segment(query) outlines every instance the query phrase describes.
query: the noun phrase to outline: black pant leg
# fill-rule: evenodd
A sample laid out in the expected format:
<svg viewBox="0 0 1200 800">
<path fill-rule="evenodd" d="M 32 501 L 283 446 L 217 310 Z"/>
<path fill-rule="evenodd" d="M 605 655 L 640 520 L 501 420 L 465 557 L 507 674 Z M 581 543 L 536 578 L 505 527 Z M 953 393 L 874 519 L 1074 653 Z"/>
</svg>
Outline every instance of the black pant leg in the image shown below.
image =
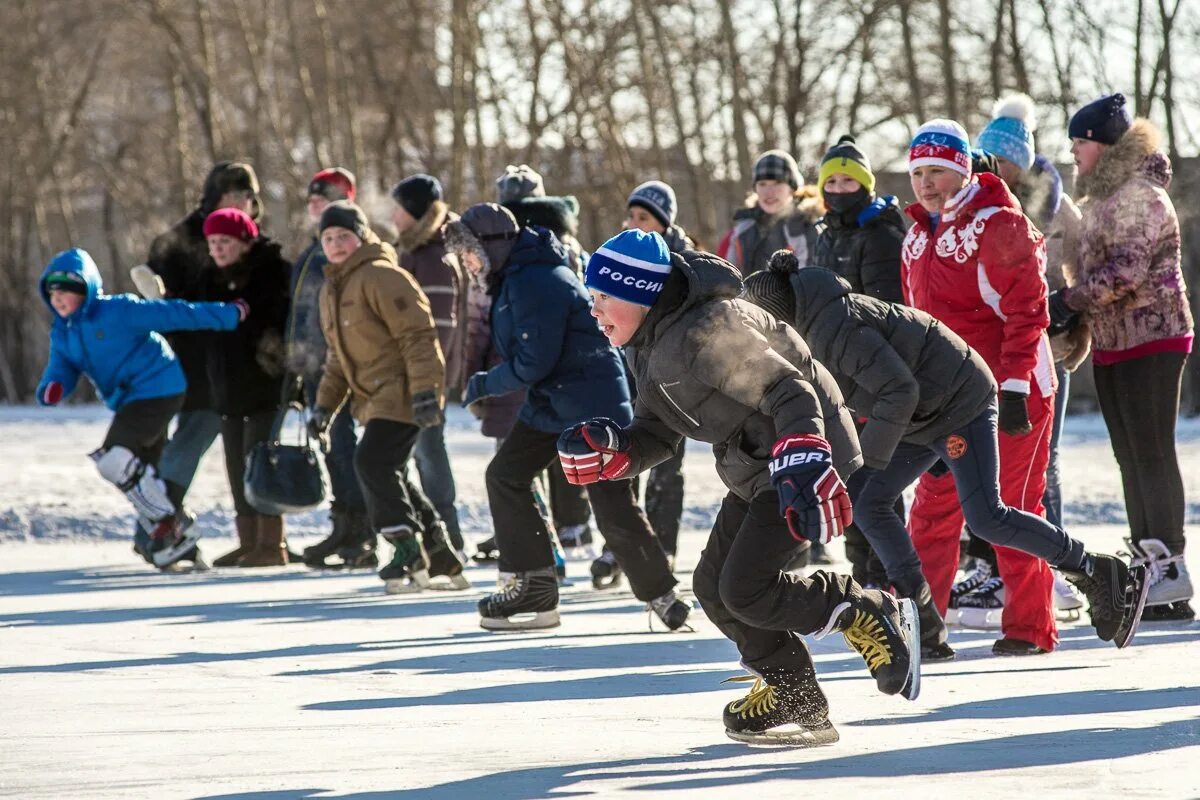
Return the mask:
<svg viewBox="0 0 1200 800">
<path fill-rule="evenodd" d="M 617 481 L 603 481 L 587 486 L 587 492 L 595 513 L 597 524 L 609 548 L 626 574 L 635 596 L 645 602 L 665 594 L 673 588 L 677 582 L 670 570 L 666 554 L 637 502 L 632 483 L 627 480 Z"/>
<path fill-rule="evenodd" d="M 586 524 L 592 516 L 585 487 L 572 484 L 567 481 L 560 463 L 556 458 L 546 470 L 549 505 L 555 527 L 560 530 L 565 527 Z"/>
<path fill-rule="evenodd" d="M 546 521 L 538 509 L 533 490 L 533 479 L 557 459 L 557 435 L 535 430 L 518 420 L 499 448 L 486 470 L 485 479 L 502 571 L 523 572 L 553 566 L 554 562 L 550 536 Z"/>
<path fill-rule="evenodd" d="M 363 493 L 372 528 L 376 532 L 402 525 L 408 526 L 415 534 L 421 530 L 421 521 L 409 495 L 405 473 L 408 462 L 411 457 L 419 429 L 414 425 L 396 421 L 378 418 L 367 421 L 354 455 L 354 465 Z"/>
<path fill-rule="evenodd" d="M 144 463 L 156 465 L 166 443 L 169 424 L 184 402 L 184 394 L 130 402 L 116 412 L 111 422 L 102 446 L 107 449 L 116 446 L 126 447 Z"/>
<path fill-rule="evenodd" d="M 650 469 L 645 496 L 645 510 L 651 526 L 666 553 L 674 557 L 676 552 L 684 499 L 683 461 L 685 452 L 683 440 L 675 453 L 671 458 Z"/>
</svg>

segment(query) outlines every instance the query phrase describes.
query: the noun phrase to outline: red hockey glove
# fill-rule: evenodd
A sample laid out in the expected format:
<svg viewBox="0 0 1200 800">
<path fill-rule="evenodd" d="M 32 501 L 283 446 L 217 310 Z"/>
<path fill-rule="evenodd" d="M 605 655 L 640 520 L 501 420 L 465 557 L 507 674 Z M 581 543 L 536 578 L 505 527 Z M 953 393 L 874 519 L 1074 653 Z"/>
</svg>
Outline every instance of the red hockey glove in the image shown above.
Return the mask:
<svg viewBox="0 0 1200 800">
<path fill-rule="evenodd" d="M 629 451 L 631 445 L 628 436 L 621 426 L 609 418 L 596 418 L 568 429 L 559 436 L 558 447 L 560 461 L 568 482 L 579 486 L 603 480 L 612 480 L 624 477 L 631 465 Z"/>
<path fill-rule="evenodd" d="M 43 405 L 52 406 L 56 405 L 62 400 L 64 393 L 64 387 L 59 381 L 50 381 L 43 387 L 39 399 Z"/>
<path fill-rule="evenodd" d="M 780 512 L 787 522 L 791 535 L 800 542 L 805 540 L 826 544 L 843 534 L 845 526 L 853 521 L 851 502 L 845 486 L 833 465 L 831 449 L 827 440 L 817 435 L 807 434 L 782 437 L 774 446 L 769 469 L 772 483 L 779 495 Z"/>
</svg>

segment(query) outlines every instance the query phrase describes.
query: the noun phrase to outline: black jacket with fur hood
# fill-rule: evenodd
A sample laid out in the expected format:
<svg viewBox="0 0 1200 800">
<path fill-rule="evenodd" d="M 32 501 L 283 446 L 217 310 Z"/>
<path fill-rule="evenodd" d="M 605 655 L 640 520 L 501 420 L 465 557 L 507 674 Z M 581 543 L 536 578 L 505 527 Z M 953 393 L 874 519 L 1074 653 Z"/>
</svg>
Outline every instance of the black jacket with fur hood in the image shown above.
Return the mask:
<svg viewBox="0 0 1200 800">
<path fill-rule="evenodd" d="M 834 378 L 811 355 L 806 344 L 794 330 L 751 303 L 738 299 L 743 287 L 735 266 L 710 254 L 690 251 L 672 255 L 672 271 L 658 300 L 625 350 L 638 390 L 631 433 L 634 475 L 670 458 L 684 436 L 712 444 L 718 473 L 731 492 L 747 501 L 771 487 L 767 467 L 774 444 L 784 435 L 805 433 L 823 435 L 831 444 L 835 466 L 843 480 L 863 464 L 855 428 Z"/>
<path fill-rule="evenodd" d="M 790 254 L 780 253 L 771 258 L 770 269 L 747 280 L 747 298 L 793 325 L 811 349 L 812 355 L 832 372 L 852 412 L 868 421 L 859 436 L 865 465 L 878 470 L 886 467 L 900 441 L 926 446 L 970 423 L 996 401 L 997 385 L 985 360 L 960 337 L 924 311 L 853 293 L 848 282 L 830 270 L 813 267 L 798 270 Z"/>
</svg>

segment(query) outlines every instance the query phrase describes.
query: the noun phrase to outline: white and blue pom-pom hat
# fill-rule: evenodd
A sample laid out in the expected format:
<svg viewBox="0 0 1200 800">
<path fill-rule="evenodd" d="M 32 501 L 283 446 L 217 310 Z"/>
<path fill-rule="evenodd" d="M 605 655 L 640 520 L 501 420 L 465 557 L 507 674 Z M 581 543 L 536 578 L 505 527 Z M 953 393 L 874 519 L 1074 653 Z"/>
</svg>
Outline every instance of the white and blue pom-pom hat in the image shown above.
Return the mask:
<svg viewBox="0 0 1200 800">
<path fill-rule="evenodd" d="M 631 229 L 622 232 L 611 238 L 591 254 L 585 273 L 585 287 L 640 306 L 650 307 L 654 305 L 671 270 L 671 254 L 664 240 L 660 234 Z"/>
</svg>

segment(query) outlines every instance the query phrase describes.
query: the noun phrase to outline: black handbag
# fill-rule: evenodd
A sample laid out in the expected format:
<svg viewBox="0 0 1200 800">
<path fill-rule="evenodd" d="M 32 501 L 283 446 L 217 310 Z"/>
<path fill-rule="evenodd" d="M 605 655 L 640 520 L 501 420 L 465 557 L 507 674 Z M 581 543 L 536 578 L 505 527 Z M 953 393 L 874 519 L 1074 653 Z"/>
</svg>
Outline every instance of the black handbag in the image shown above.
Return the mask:
<svg viewBox="0 0 1200 800">
<path fill-rule="evenodd" d="M 329 482 L 321 454 L 314 446 L 303 418 L 304 408 L 299 402 L 288 402 L 278 410 L 268 441 L 258 443 L 246 457 L 244 480 L 244 491 L 247 501 L 260 513 L 267 515 L 279 515 L 313 510 L 324 502 L 329 492 Z M 299 417 L 300 434 L 294 444 L 281 442 L 281 435 L 288 417 L 293 412 Z"/>
</svg>

